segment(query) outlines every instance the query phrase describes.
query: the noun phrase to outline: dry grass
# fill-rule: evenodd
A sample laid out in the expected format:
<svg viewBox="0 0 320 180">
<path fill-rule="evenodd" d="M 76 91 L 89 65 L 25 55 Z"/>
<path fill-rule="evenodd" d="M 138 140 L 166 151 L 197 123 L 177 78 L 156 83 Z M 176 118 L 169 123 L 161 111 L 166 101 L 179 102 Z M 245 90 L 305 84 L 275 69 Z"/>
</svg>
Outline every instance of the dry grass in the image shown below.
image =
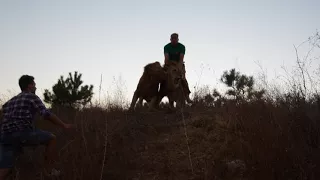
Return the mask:
<svg viewBox="0 0 320 180">
<path fill-rule="evenodd" d="M 320 98 L 316 96 L 306 101 L 296 93 L 279 95 L 275 98 L 236 101 L 224 99 L 216 99 L 208 98 L 213 94 L 205 88 L 194 95 L 196 103 L 192 106 L 185 108 L 183 114 L 179 111 L 174 113 L 161 112 L 151 113 L 146 112 L 146 108 L 134 113 L 129 113 L 119 104 L 106 103 L 105 108 L 97 107 L 92 107 L 79 111 L 61 108 L 52 110 L 63 120 L 77 125 L 77 130 L 70 132 L 64 132 L 39 117 L 36 122 L 38 127 L 54 132 L 57 136 L 58 141 L 59 161 L 58 167 L 63 171 L 63 176 L 59 179 L 122 179 L 191 179 L 195 180 L 220 179 L 267 179 L 319 179 L 320 175 L 317 169 L 320 165 L 319 145 L 320 111 Z M 46 179 L 41 175 L 44 147 L 25 148 L 25 153 L 19 156 L 14 174 L 17 179 L 23 180 Z M 242 161 L 245 167 L 231 170 L 227 164 L 237 160 Z"/>
<path fill-rule="evenodd" d="M 53 110 L 64 120 L 71 123 L 76 123 L 78 128 L 75 132 L 64 132 L 40 119 L 36 122 L 41 128 L 55 132 L 59 142 L 58 146 L 60 157 L 59 167 L 63 170 L 63 179 L 269 179 L 318 179 L 320 175 L 316 168 L 320 166 L 319 143 L 319 110 L 312 109 L 314 116 L 310 118 L 308 112 L 300 105 L 290 109 L 285 103 L 279 106 L 275 102 L 258 100 L 257 101 L 238 104 L 231 101 L 220 107 L 206 107 L 206 104 L 201 104 L 185 109 L 184 115 L 189 142 L 191 159 L 193 166 L 193 172 L 191 168 L 182 117 L 180 113 L 170 113 L 160 112 L 156 113 L 138 112 L 130 114 L 119 108 L 105 110 L 95 107 L 81 111 L 61 110 Z M 19 179 L 41 179 L 40 168 L 42 161 L 44 148 L 28 149 L 18 160 L 16 172 Z M 242 160 L 247 167 L 241 172 L 232 172 L 227 168 L 226 163 L 238 159 Z M 307 109 L 320 107 L 315 105 Z"/>
</svg>

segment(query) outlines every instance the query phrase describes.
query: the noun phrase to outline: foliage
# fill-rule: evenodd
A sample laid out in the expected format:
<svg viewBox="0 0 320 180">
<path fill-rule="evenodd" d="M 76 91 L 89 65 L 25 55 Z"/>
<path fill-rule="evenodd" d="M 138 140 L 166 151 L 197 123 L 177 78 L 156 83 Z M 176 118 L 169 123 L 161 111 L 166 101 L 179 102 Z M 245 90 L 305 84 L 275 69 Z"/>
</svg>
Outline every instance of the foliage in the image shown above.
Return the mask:
<svg viewBox="0 0 320 180">
<path fill-rule="evenodd" d="M 93 85 L 87 85 L 81 86 L 83 83 L 82 79 L 81 81 L 82 74 L 75 71 L 73 76 L 70 71 L 68 78 L 67 76 L 66 80 L 62 75 L 58 81 L 52 88 L 53 93 L 52 93 L 47 89 L 45 90 L 44 97 L 44 102 L 49 103 L 53 106 L 57 106 L 57 105 L 65 107 L 78 108 L 86 105 L 91 101 L 93 94 Z"/>
<path fill-rule="evenodd" d="M 247 99 L 249 100 L 254 98 L 256 99 L 260 99 L 264 96 L 265 90 L 255 90 L 254 87 L 255 82 L 253 76 L 248 76 L 237 71 L 234 68 L 228 71 L 224 71 L 223 75 L 221 77 L 221 82 L 228 86 L 231 89 L 228 89 L 226 93 L 227 95 L 232 96 L 237 99 Z"/>
</svg>

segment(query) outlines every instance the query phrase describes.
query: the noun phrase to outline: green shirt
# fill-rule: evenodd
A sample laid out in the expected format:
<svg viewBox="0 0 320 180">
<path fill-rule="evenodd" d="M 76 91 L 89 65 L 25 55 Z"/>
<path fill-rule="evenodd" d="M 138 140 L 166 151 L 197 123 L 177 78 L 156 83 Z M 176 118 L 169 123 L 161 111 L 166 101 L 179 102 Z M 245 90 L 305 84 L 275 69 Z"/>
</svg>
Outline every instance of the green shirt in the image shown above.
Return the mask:
<svg viewBox="0 0 320 180">
<path fill-rule="evenodd" d="M 179 43 L 176 44 L 176 46 L 174 46 L 170 43 L 168 43 L 168 44 L 164 46 L 164 53 L 168 53 L 169 55 L 169 61 L 177 61 L 177 63 L 180 59 L 180 54 L 185 54 L 185 46 L 183 44 Z"/>
</svg>

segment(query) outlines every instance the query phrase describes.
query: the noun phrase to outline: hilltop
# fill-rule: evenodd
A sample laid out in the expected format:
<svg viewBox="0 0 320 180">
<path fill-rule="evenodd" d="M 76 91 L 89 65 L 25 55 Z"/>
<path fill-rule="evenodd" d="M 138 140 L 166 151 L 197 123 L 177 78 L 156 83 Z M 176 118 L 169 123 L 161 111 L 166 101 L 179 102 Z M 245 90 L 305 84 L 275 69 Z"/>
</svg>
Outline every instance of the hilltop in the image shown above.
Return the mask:
<svg viewBox="0 0 320 180">
<path fill-rule="evenodd" d="M 319 104 L 308 105 L 308 111 L 300 106 L 287 106 L 286 102 L 281 105 L 266 101 L 256 100 L 258 101 L 237 103 L 233 100 L 220 107 L 209 107 L 205 104 L 198 102 L 195 106 L 184 109 L 183 113 L 179 111 L 171 113 L 165 111 L 150 113 L 143 109 L 134 113 L 129 113 L 123 109 L 114 109 L 90 108 L 80 111 L 75 111 L 59 109 L 52 110 L 68 122 L 76 123 L 79 129 L 75 132 L 62 132 L 39 118 L 36 124 L 45 129 L 54 131 L 57 135 L 61 162 L 58 166 L 62 169 L 64 174 L 62 179 L 99 179 L 102 173 L 102 179 L 305 179 L 317 179 L 320 175 L 316 168 L 320 165 L 319 146 Z M 43 148 L 26 148 L 24 154 L 19 158 L 16 173 L 20 179 L 40 179 L 42 156 Z"/>
</svg>

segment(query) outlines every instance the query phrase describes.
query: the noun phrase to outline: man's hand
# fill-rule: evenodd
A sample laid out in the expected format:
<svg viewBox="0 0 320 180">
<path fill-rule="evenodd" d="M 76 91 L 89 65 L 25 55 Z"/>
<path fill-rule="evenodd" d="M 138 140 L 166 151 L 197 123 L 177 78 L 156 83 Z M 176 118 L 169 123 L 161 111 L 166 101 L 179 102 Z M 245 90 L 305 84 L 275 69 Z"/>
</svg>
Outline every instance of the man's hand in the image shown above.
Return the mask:
<svg viewBox="0 0 320 180">
<path fill-rule="evenodd" d="M 55 114 L 51 113 L 49 117 L 49 119 L 52 123 L 61 127 L 65 129 L 71 129 L 75 127 L 75 125 L 71 124 L 69 124 L 65 123 L 58 118 Z"/>
<path fill-rule="evenodd" d="M 72 129 L 77 127 L 73 124 L 64 124 L 63 127 L 65 129 Z"/>
</svg>

